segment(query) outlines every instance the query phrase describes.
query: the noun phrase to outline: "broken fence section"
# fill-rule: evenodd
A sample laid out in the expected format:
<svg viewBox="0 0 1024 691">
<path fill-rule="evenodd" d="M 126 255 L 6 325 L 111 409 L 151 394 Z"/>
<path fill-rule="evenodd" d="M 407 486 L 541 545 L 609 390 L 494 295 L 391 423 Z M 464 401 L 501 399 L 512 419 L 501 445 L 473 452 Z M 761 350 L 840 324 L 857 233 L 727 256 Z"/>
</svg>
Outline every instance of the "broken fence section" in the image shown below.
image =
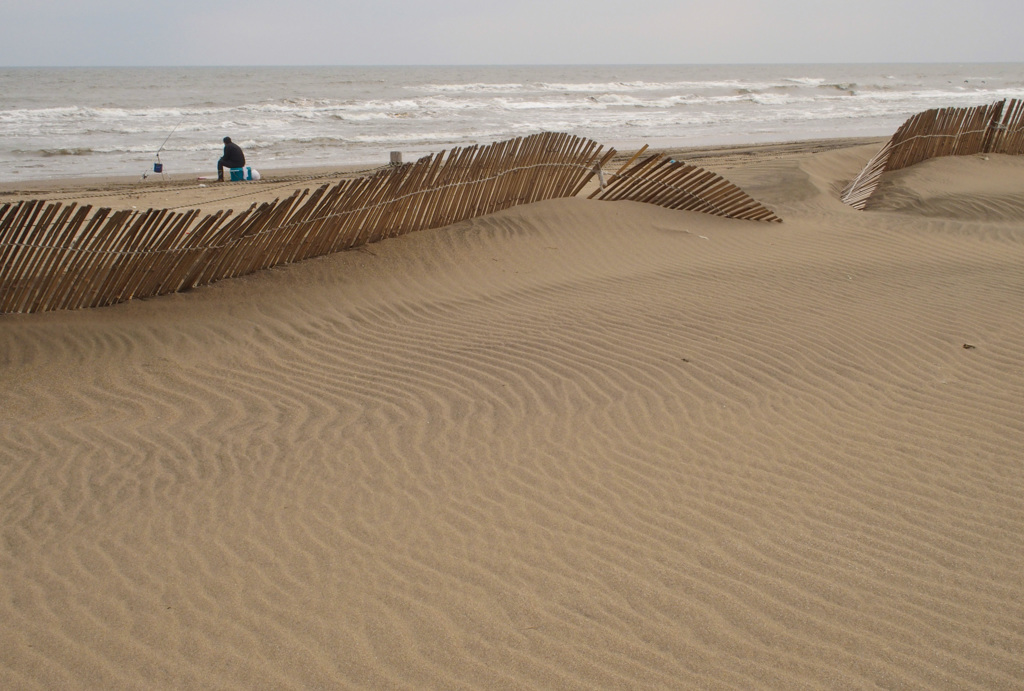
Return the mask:
<svg viewBox="0 0 1024 691">
<path fill-rule="evenodd" d="M 223 211 L 200 217 L 200 211 L 96 209 L 57 202 L 29 201 L 0 205 L 0 313 L 26 313 L 94 307 L 167 294 L 425 229 L 438 228 L 515 206 L 555 198 L 576 196 L 616 153 L 591 140 L 561 133 L 544 133 L 487 145 L 466 147 L 425 157 L 414 163 L 388 168 L 367 177 L 346 179 L 314 190 L 297 190 L 286 198 L 252 206 L 241 212 Z M 654 156 L 613 178 L 611 185 L 593 195 L 605 200 L 626 199 L 741 219 L 779 221 L 773 213 L 715 173 Z"/>
<path fill-rule="evenodd" d="M 672 209 L 696 211 L 736 219 L 776 222 L 782 221 L 775 213 L 721 176 L 701 168 L 654 154 L 622 173 L 617 175 L 602 189 L 595 190 L 589 197 L 609 201 L 629 200 L 652 204 Z"/>
</svg>

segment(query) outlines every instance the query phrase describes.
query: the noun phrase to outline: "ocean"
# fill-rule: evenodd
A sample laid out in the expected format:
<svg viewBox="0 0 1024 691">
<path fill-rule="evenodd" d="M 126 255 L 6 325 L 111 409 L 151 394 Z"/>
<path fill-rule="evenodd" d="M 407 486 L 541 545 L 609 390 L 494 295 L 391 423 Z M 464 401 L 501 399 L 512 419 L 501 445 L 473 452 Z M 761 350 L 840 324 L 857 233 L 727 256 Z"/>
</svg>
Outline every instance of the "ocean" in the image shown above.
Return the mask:
<svg viewBox="0 0 1024 691">
<path fill-rule="evenodd" d="M 887 136 L 913 113 L 936 107 L 981 105 L 1003 98 L 1024 98 L 1024 64 L 882 64 L 874 65 L 747 65 L 388 67 L 0 68 L 0 181 L 145 174 L 159 161 L 167 173 L 213 174 L 226 135 L 244 147 L 249 165 L 266 170 L 300 166 L 383 165 L 395 150 L 407 161 L 457 146 L 491 142 L 543 131 L 560 131 L 587 137 L 619 149 L 769 142 L 836 137 Z"/>
</svg>

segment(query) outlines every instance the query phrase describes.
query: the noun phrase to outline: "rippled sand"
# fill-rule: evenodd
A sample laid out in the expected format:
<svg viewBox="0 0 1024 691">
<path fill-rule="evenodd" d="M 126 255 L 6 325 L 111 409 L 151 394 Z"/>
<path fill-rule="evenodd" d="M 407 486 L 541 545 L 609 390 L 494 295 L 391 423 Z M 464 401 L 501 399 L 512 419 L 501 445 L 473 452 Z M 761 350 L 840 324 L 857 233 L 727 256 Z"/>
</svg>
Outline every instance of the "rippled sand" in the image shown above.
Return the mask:
<svg viewBox="0 0 1024 691">
<path fill-rule="evenodd" d="M 836 198 L 877 146 L 761 157 L 721 172 L 784 217 L 784 224 L 759 224 L 621 203 L 575 199 L 546 202 L 163 298 L 86 311 L 0 317 L 0 686 L 7 688 L 558 688 L 1019 688 L 1024 662 L 1024 213 L 1005 180 L 1024 188 L 1024 167 L 1003 157 L 937 160 L 889 179 L 872 211 L 855 212 Z M 977 176 L 989 174 L 993 194 L 980 194 Z"/>
</svg>

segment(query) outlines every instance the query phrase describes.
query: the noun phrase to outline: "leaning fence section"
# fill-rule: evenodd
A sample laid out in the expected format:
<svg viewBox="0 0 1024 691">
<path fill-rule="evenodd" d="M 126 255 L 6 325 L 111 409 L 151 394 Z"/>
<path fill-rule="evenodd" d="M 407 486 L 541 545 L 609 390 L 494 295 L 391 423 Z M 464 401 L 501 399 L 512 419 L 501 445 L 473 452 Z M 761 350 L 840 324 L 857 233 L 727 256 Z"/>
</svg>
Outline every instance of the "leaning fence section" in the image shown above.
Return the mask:
<svg viewBox="0 0 1024 691">
<path fill-rule="evenodd" d="M 934 157 L 995 153 L 1018 155 L 1024 153 L 1024 101 L 1014 99 L 977 107 L 933 109 L 916 114 L 907 120 L 850 184 L 843 190 L 840 197 L 843 202 L 857 209 L 863 209 L 878 186 L 884 173 L 901 169 Z"/>
<path fill-rule="evenodd" d="M 201 216 L 199 211 L 174 212 L 169 210 L 117 211 L 54 202 L 30 201 L 0 205 L 0 313 L 19 313 L 94 307 L 174 292 L 420 230 L 436 228 L 522 204 L 578 194 L 592 177 L 615 153 L 590 140 L 562 133 L 544 133 L 482 146 L 471 146 L 425 157 L 414 163 L 390 168 L 364 178 L 349 179 L 313 190 L 298 190 L 286 198 L 253 206 L 238 214 L 228 211 Z"/>
<path fill-rule="evenodd" d="M 732 183 L 721 176 L 699 167 L 654 154 L 613 178 L 607 186 L 592 193 L 590 197 L 608 201 L 626 200 L 643 202 L 673 209 L 694 211 L 738 219 L 777 222 L 782 222 L 776 214 Z"/>
</svg>

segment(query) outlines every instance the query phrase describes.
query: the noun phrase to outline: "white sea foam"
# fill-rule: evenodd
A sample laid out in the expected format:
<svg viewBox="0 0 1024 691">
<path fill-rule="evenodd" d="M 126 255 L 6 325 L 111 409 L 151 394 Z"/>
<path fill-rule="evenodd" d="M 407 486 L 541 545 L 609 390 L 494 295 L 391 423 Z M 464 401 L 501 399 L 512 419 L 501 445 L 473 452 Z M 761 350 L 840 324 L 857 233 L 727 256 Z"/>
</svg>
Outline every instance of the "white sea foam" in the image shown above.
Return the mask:
<svg viewBox="0 0 1024 691">
<path fill-rule="evenodd" d="M 475 82 L 477 83 L 455 84 L 428 84 L 420 86 L 410 86 L 406 88 L 428 91 L 461 93 L 498 92 L 509 92 L 522 91 L 525 85 L 518 83 L 506 83 L 500 84 Z"/>
<path fill-rule="evenodd" d="M 824 136 L 887 135 L 912 114 L 931 107 L 975 105 L 1024 95 L 1024 72 L 1019 65 L 828 66 L 620 66 L 407 68 L 284 68 L 0 69 L 0 178 L 110 174 L 132 175 L 149 167 L 158 149 L 166 171 L 210 171 L 220 153 L 222 136 L 229 135 L 244 147 L 250 162 L 274 161 L 275 165 L 299 165 L 311 161 L 338 165 L 382 162 L 395 149 L 422 151 L 496 140 L 541 131 L 566 131 L 618 146 L 715 143 L 748 139 L 777 140 Z"/>
</svg>

